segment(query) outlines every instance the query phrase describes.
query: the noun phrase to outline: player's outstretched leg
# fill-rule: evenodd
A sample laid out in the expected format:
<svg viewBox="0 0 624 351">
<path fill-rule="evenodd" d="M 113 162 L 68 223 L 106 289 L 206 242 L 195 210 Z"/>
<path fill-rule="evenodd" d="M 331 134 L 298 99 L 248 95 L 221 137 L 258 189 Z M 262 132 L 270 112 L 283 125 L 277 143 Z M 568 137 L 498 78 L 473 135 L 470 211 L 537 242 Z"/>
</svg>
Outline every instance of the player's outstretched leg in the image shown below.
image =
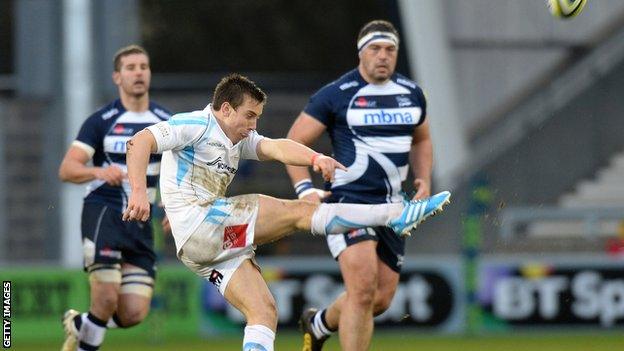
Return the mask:
<svg viewBox="0 0 624 351">
<path fill-rule="evenodd" d="M 441 211 L 445 205 L 450 202 L 450 192 L 444 191 L 433 196 L 419 200 L 404 201 L 403 203 L 380 204 L 370 205 L 336 203 L 319 205 L 311 218 L 311 231 L 315 234 L 340 234 L 355 229 L 385 225 L 391 228 L 399 236 L 410 236 L 410 231 L 429 217 Z"/>
<path fill-rule="evenodd" d="M 255 228 L 255 237 L 254 244 L 261 244 L 274 241 L 297 230 L 309 230 L 314 234 L 326 235 L 344 233 L 354 229 L 379 226 L 388 226 L 401 236 L 409 235 L 409 231 L 429 217 L 442 210 L 443 206 L 449 202 L 450 194 L 447 190 L 426 199 L 409 201 L 402 203 L 377 204 L 373 205 L 340 203 L 320 204 L 298 200 L 288 200 L 278 199 L 263 195 L 258 195 L 258 213 Z"/>
</svg>

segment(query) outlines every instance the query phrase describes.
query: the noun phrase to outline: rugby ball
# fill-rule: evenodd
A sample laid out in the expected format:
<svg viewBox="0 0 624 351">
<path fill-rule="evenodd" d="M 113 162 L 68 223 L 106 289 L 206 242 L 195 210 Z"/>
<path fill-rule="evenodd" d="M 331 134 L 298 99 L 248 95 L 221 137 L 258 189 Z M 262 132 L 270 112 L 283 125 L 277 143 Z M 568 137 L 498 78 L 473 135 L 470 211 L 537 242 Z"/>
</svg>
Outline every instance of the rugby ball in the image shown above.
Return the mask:
<svg viewBox="0 0 624 351">
<path fill-rule="evenodd" d="M 587 0 L 547 0 L 547 3 L 550 13 L 555 17 L 563 19 L 568 19 L 577 16 L 582 10 L 586 4 Z"/>
</svg>

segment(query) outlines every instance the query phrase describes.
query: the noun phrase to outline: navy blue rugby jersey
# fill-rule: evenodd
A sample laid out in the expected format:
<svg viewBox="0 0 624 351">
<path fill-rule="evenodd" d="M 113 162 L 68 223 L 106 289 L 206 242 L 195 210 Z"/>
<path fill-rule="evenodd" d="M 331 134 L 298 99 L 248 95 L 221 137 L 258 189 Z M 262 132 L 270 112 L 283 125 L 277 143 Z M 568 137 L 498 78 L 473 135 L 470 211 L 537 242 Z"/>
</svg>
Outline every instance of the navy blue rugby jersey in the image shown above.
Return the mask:
<svg viewBox="0 0 624 351">
<path fill-rule="evenodd" d="M 113 164 L 127 174 L 126 157 L 126 143 L 134 134 L 151 125 L 169 119 L 171 113 L 156 103 L 150 102 L 148 110 L 144 112 L 127 111 L 122 104 L 120 99 L 116 99 L 90 116 L 82 125 L 77 137 L 72 145 L 82 148 L 92 157 L 93 165 L 97 167 L 106 167 Z M 124 180 L 122 186 L 112 186 L 99 179 L 95 179 L 88 183 L 84 202 L 105 204 L 115 210 L 122 212 L 126 208 L 130 189 L 128 179 Z M 147 180 L 148 194 L 151 202 L 155 202 L 156 190 L 160 169 L 161 154 L 151 154 L 147 171 Z"/>
<path fill-rule="evenodd" d="M 409 167 L 408 157 L 415 128 L 424 122 L 426 115 L 426 100 L 421 88 L 414 82 L 399 74 L 394 74 L 388 82 L 380 85 L 370 84 L 365 81 L 356 68 L 335 81 L 322 88 L 312 96 L 304 111 L 325 125 L 332 142 L 334 157 L 348 168 L 348 172 L 337 170 L 334 183 L 331 185 L 332 201 L 359 203 L 381 203 L 401 201 L 401 182 L 406 179 Z"/>
</svg>

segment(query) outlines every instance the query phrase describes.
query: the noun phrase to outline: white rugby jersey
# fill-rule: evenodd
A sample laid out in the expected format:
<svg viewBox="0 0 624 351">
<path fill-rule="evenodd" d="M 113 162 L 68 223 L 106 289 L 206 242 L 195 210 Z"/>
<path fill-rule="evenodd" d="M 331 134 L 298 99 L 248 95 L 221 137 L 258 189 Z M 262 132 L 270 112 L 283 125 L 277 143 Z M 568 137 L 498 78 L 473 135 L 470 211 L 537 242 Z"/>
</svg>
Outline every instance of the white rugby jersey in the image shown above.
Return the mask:
<svg viewBox="0 0 624 351">
<path fill-rule="evenodd" d="M 170 119 L 147 128 L 154 136 L 157 144 L 158 152 L 162 154 L 160 184 L 162 200 L 167 213 L 178 250 L 182 247 L 189 237 L 203 221 L 216 223 L 219 217 L 227 216 L 219 208 L 219 204 L 225 196 L 226 190 L 237 171 L 239 159 L 249 159 L 258 160 L 256 149 L 258 142 L 265 138 L 254 131 L 246 138 L 234 145 L 218 124 L 210 104 L 204 110 L 177 114 Z"/>
</svg>

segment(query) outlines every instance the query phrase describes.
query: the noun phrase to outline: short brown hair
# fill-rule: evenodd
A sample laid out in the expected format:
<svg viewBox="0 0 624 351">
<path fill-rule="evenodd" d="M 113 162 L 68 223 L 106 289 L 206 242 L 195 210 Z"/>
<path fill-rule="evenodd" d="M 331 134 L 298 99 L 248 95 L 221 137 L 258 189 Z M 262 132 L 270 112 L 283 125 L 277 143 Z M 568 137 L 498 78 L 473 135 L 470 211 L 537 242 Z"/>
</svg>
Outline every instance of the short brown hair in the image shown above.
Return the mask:
<svg viewBox="0 0 624 351">
<path fill-rule="evenodd" d="M 391 22 L 384 20 L 372 20 L 364 25 L 360 30 L 357 40 L 358 41 L 369 33 L 378 31 L 385 32 L 390 32 L 394 34 L 399 39 L 399 34 L 397 30 Z"/>
<path fill-rule="evenodd" d="M 215 110 L 219 112 L 221 105 L 225 102 L 227 102 L 235 109 L 244 103 L 244 96 L 247 95 L 259 103 L 265 103 L 267 99 L 266 94 L 252 81 L 246 77 L 239 74 L 234 73 L 226 76 L 217 84 L 214 92 L 212 105 Z"/>
<path fill-rule="evenodd" d="M 113 62 L 114 70 L 115 72 L 119 72 L 121 68 L 121 58 L 129 55 L 136 54 L 143 54 L 149 58 L 147 51 L 142 47 L 136 44 L 132 44 L 122 48 L 118 50 L 114 56 Z"/>
</svg>

